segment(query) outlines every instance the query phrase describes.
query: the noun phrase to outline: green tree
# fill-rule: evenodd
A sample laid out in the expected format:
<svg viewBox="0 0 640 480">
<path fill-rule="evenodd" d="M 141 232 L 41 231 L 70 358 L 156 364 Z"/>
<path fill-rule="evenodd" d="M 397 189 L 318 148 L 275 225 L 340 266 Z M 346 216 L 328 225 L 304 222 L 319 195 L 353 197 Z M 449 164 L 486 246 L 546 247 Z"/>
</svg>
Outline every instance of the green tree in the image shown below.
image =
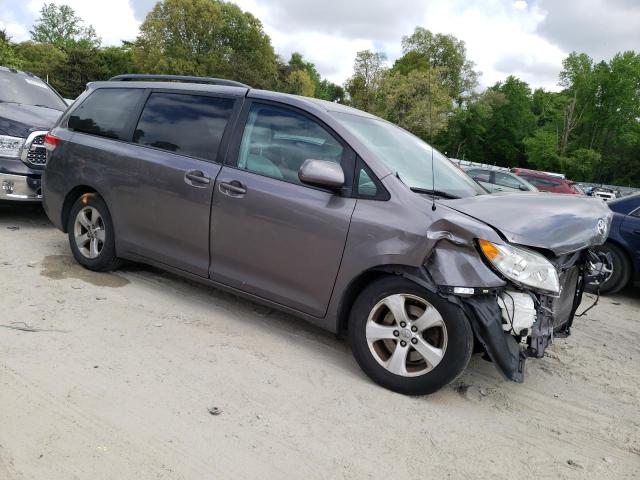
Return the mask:
<svg viewBox="0 0 640 480">
<path fill-rule="evenodd" d="M 128 73 L 139 73 L 139 70 L 134 61 L 131 42 L 124 42 L 122 46 L 116 47 L 109 47 L 103 48 L 98 51 L 99 60 L 102 65 L 105 78 L 110 78 L 116 75 Z"/>
<path fill-rule="evenodd" d="M 535 128 L 535 117 L 532 112 L 532 105 L 531 92 L 527 83 L 510 75 L 503 83 L 498 83 L 488 90 L 501 93 L 505 101 L 493 107 L 487 130 L 487 137 L 484 162 L 505 166 L 516 166 L 524 163 L 526 159 L 523 140 L 532 134 Z"/>
<path fill-rule="evenodd" d="M 273 88 L 276 84 L 277 71 L 275 54 L 269 38 L 264 31 L 261 22 L 248 12 L 244 12 L 234 4 L 218 0 L 165 0 L 157 3 L 144 20 L 133 49 L 134 60 L 143 72 L 223 77 L 240 81 L 258 88 Z"/>
<path fill-rule="evenodd" d="M 22 62 L 20 58 L 16 54 L 14 50 L 14 46 L 11 42 L 11 40 L 4 30 L 0 30 L 0 65 L 7 67 L 14 68 L 21 68 Z"/>
<path fill-rule="evenodd" d="M 475 95 L 468 99 L 462 107 L 455 108 L 448 120 L 447 128 L 440 133 L 436 140 L 436 145 L 451 157 L 495 164 L 495 160 L 489 159 L 486 152 L 488 132 L 494 108 L 499 108 L 506 103 L 505 96 L 499 92 L 489 90 L 481 94 Z"/>
<path fill-rule="evenodd" d="M 343 103 L 345 102 L 345 92 L 344 88 L 326 79 L 322 79 L 319 85 L 316 85 L 315 96 L 318 98 L 332 102 Z"/>
<path fill-rule="evenodd" d="M 72 46 L 79 44 L 85 47 L 98 47 L 100 42 L 92 26 L 85 27 L 82 20 L 77 16 L 72 8 L 66 5 L 58 6 L 52 3 L 44 4 L 40 12 L 40 17 L 36 22 L 30 32 L 33 41 L 37 43 L 49 44 L 53 45 L 61 50 L 65 51 Z"/>
<path fill-rule="evenodd" d="M 389 72 L 385 77 L 380 88 L 380 97 L 374 112 L 386 119 L 408 130 L 418 136 L 428 141 L 441 130 L 445 127 L 448 113 L 451 109 L 451 102 L 446 90 L 431 78 L 436 76 L 437 72 L 412 71 L 407 76 L 396 72 Z"/>
<path fill-rule="evenodd" d="M 430 69 L 431 65 L 428 58 L 420 52 L 413 50 L 411 50 L 395 61 L 392 70 L 395 72 L 406 75 L 413 71 L 426 71 Z"/>
<path fill-rule="evenodd" d="M 286 81 L 287 93 L 306 96 L 313 97 L 315 92 L 315 84 L 307 72 L 303 70 L 293 70 L 288 76 Z"/>
<path fill-rule="evenodd" d="M 304 72 L 314 84 L 313 94 L 308 96 L 313 96 L 325 100 L 335 102 L 344 101 L 344 90 L 339 86 L 325 79 L 322 79 L 314 64 L 305 60 L 301 53 L 294 52 L 286 64 L 283 59 L 278 58 L 278 82 L 277 89 L 287 92 L 291 91 L 289 80 L 292 73 L 298 71 Z M 300 79 L 300 75 L 295 75 Z M 305 89 L 309 92 L 309 88 Z"/>
<path fill-rule="evenodd" d="M 31 72 L 45 80 L 48 80 L 54 88 L 58 89 L 64 86 L 62 79 L 55 78 L 58 71 L 59 65 L 66 60 L 66 54 L 51 44 L 35 43 L 31 41 L 17 43 L 14 47 L 15 54 L 20 58 L 22 69 Z"/>
<path fill-rule="evenodd" d="M 477 85 L 477 73 L 474 69 L 474 63 L 468 59 L 464 41 L 458 39 L 452 35 L 434 34 L 428 30 L 421 27 L 417 27 L 412 35 L 403 37 L 402 44 L 404 56 L 396 62 L 397 68 L 405 73 L 412 69 L 425 69 L 427 64 L 438 69 L 440 73 L 440 80 L 447 90 L 450 96 L 460 105 L 464 96 L 472 91 Z"/>
<path fill-rule="evenodd" d="M 366 111 L 375 108 L 377 98 L 386 70 L 384 63 L 387 57 L 383 53 L 366 50 L 357 53 L 354 63 L 354 74 L 346 83 L 346 90 L 349 95 L 349 101 L 352 106 Z"/>
<path fill-rule="evenodd" d="M 640 140 L 638 136 L 638 120 L 640 116 L 640 55 L 634 52 L 617 53 L 609 62 L 602 61 L 597 64 L 585 54 L 579 54 L 574 52 L 565 59 L 560 77 L 561 85 L 565 87 L 564 94 L 571 99 L 564 113 L 564 123 L 570 126 L 568 136 L 566 127 L 561 141 L 560 150 L 571 156 L 573 151 L 584 149 L 595 151 L 600 155 L 597 166 L 592 169 L 592 180 L 604 182 L 609 182 L 618 179 L 640 182 L 640 178 L 635 176 L 640 162 L 636 148 Z"/>
<path fill-rule="evenodd" d="M 66 54 L 61 61 L 55 65 L 50 81 L 60 94 L 69 98 L 75 98 L 83 92 L 88 82 L 107 79 L 109 75 L 100 59 L 97 49 L 78 44 L 67 48 Z"/>
</svg>

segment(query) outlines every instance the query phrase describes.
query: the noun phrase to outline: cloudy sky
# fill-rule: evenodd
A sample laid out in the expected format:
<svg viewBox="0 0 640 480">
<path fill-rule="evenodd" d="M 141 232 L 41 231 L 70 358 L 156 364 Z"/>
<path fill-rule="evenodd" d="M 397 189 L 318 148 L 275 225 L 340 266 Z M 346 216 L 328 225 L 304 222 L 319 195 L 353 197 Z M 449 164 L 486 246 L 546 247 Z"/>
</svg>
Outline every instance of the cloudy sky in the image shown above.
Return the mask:
<svg viewBox="0 0 640 480">
<path fill-rule="evenodd" d="M 233 0 L 242 8 L 251 12 L 261 19 L 277 53 L 285 57 L 296 50 L 315 63 L 322 75 L 337 83 L 343 83 L 350 74 L 356 51 L 370 49 L 385 52 L 390 62 L 401 55 L 401 38 L 419 25 L 435 32 L 450 33 L 466 42 L 469 56 L 481 73 L 481 86 L 491 85 L 512 73 L 534 86 L 557 90 L 557 77 L 563 59 L 571 50 L 586 52 L 596 60 L 607 59 L 620 50 L 640 49 L 640 0 L 321 0 Z M 80 17 L 95 27 L 104 44 L 117 45 L 122 40 L 134 40 L 141 22 L 157 0 L 47 0 L 72 6 Z M 0 29 L 6 29 L 15 41 L 26 40 L 44 0 L 0 0 Z"/>
</svg>

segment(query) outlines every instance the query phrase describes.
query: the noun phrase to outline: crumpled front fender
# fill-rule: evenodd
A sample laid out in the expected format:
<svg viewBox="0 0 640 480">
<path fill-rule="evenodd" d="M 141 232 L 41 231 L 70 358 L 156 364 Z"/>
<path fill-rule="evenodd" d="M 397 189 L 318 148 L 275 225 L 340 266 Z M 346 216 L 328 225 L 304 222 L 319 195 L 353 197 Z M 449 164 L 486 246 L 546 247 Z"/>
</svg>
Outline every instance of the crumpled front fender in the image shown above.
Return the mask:
<svg viewBox="0 0 640 480">
<path fill-rule="evenodd" d="M 429 228 L 427 234 L 428 240 L 428 250 L 425 265 L 436 285 L 443 287 L 455 286 L 481 288 L 498 288 L 506 286 L 506 282 L 484 263 L 476 246 L 476 240 L 480 238 L 500 243 L 502 241 L 496 232 L 488 226 L 451 209 L 451 214 L 434 222 Z"/>
</svg>

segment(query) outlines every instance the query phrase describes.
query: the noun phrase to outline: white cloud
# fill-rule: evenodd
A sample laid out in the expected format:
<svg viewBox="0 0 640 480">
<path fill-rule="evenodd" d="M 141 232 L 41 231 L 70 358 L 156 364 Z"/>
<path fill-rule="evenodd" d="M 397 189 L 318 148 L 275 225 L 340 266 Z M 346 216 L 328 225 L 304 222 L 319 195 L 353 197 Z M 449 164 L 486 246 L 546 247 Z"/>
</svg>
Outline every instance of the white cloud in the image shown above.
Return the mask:
<svg viewBox="0 0 640 480">
<path fill-rule="evenodd" d="M 567 53 L 536 33 L 537 26 L 545 19 L 545 13 L 536 7 L 529 7 L 525 10 L 511 2 L 492 0 L 479 5 L 460 1 L 432 4 L 424 18 L 424 26 L 434 31 L 451 34 L 465 41 L 469 58 L 476 63 L 477 67 L 482 73 L 480 80 L 482 86 L 488 86 L 505 79 L 508 75 L 512 74 L 530 83 L 534 87 L 543 87 L 549 89 L 557 89 L 557 77 L 563 59 Z"/>
<path fill-rule="evenodd" d="M 137 35 L 140 23 L 135 17 L 133 10 L 128 0 L 30 0 L 26 6 L 32 14 L 33 18 L 37 18 L 44 3 L 66 4 L 75 10 L 77 16 L 84 20 L 85 25 L 93 25 L 99 37 L 101 37 L 104 45 L 119 45 L 122 40 L 134 40 Z"/>
<path fill-rule="evenodd" d="M 293 0 L 234 0 L 240 7 L 251 12 L 261 19 L 267 32 L 271 37 L 276 51 L 286 57 L 293 51 L 298 51 L 315 63 L 322 74 L 337 83 L 343 83 L 351 73 L 356 51 L 368 48 L 386 53 L 391 63 L 401 55 L 401 38 L 410 34 L 416 26 L 422 26 L 436 33 L 450 33 L 465 41 L 469 57 L 481 72 L 480 83 L 483 88 L 514 74 L 537 87 L 557 89 L 557 77 L 563 59 L 567 53 L 535 32 L 545 18 L 545 12 L 523 0 L 489 0 L 482 3 L 457 0 L 434 2 L 413 1 L 393 2 L 366 0 L 326 0 L 310 3 Z"/>
</svg>

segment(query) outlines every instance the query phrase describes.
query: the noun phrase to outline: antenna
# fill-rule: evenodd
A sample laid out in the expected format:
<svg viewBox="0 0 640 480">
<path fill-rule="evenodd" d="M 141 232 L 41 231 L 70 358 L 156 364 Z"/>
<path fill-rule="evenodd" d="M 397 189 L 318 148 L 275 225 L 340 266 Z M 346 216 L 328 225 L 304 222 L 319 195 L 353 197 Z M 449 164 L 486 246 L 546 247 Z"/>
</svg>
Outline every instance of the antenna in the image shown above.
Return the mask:
<svg viewBox="0 0 640 480">
<path fill-rule="evenodd" d="M 432 211 L 436 211 L 435 194 L 435 179 L 434 158 L 433 147 L 432 108 L 432 102 L 431 79 L 431 68 L 429 68 L 428 73 L 428 82 L 429 104 L 429 141 L 431 149 L 431 162 L 432 184 Z"/>
</svg>

